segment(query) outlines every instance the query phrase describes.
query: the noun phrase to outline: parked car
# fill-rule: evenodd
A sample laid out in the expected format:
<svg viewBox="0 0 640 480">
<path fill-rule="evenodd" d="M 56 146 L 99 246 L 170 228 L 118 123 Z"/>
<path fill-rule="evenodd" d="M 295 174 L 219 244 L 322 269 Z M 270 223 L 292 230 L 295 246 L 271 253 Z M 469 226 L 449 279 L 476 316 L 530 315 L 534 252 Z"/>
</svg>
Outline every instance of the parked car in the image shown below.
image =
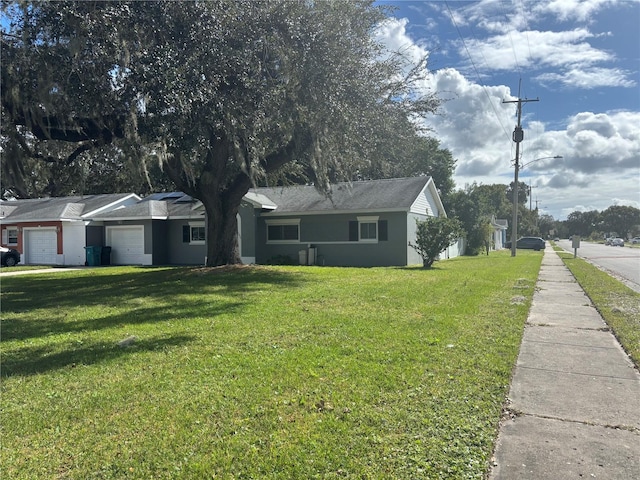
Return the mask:
<svg viewBox="0 0 640 480">
<path fill-rule="evenodd" d="M 522 237 L 516 241 L 516 248 L 525 249 L 533 249 L 537 251 L 541 250 L 545 248 L 545 240 L 539 237 Z M 512 243 L 509 241 L 505 243 L 505 248 L 511 248 Z"/>
<path fill-rule="evenodd" d="M 613 238 L 611 242 L 612 247 L 613 246 L 617 246 L 624 247 L 624 240 L 621 238 Z"/>
<path fill-rule="evenodd" d="M 640 244 L 640 237 L 635 237 L 631 239 L 631 243 L 634 244 Z"/>
<path fill-rule="evenodd" d="M 1 262 L 2 266 L 6 266 L 9 267 L 14 266 L 19 263 L 20 259 L 20 254 L 17 250 L 4 247 L 0 247 L 1 257 Z"/>
</svg>

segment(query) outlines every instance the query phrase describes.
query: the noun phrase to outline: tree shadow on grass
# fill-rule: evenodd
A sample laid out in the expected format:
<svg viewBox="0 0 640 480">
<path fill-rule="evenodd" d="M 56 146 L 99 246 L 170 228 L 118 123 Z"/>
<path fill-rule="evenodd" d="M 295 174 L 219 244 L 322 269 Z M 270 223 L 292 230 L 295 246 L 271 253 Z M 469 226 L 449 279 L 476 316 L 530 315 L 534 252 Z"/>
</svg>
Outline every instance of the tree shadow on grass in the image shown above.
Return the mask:
<svg viewBox="0 0 640 480">
<path fill-rule="evenodd" d="M 226 272 L 220 275 L 219 271 L 199 268 L 117 269 L 111 268 L 88 270 L 72 274 L 45 274 L 20 278 L 16 277 L 2 283 L 2 341 L 20 340 L 58 334 L 100 330 L 124 325 L 150 323 L 199 317 L 212 317 L 233 312 L 239 312 L 251 298 L 250 293 L 258 291 L 297 287 L 305 281 L 303 276 L 293 273 L 261 269 L 245 268 Z M 95 318 L 71 318 L 70 311 L 77 316 L 79 307 L 99 308 L 102 315 Z M 35 310 L 45 310 L 44 314 L 28 315 Z"/>
<path fill-rule="evenodd" d="M 135 352 L 163 350 L 185 344 L 196 339 L 194 336 L 182 335 L 167 337 L 159 337 L 136 340 L 130 346 L 122 347 L 114 342 L 98 342 L 54 352 L 46 347 L 23 347 L 3 352 L 1 377 L 36 375 L 65 368 L 74 368 L 81 365 L 92 365 L 97 363 L 116 359 Z"/>
<path fill-rule="evenodd" d="M 2 325 L 2 342 L 7 342 L 13 340 L 24 340 L 65 333 L 97 332 L 105 329 L 170 321 L 187 321 L 191 318 L 200 317 L 212 318 L 222 314 L 227 314 L 239 311 L 242 307 L 242 302 L 229 301 L 212 303 L 202 300 L 184 305 L 141 307 L 132 307 L 121 313 L 109 314 L 103 310 L 104 315 L 97 317 L 78 320 L 69 320 L 66 311 L 53 311 L 45 317 L 33 318 L 27 318 L 15 315 L 4 319 Z"/>
<path fill-rule="evenodd" d="M 60 309 L 82 305 L 118 305 L 129 300 L 142 297 L 166 299 L 181 293 L 218 293 L 230 295 L 262 289 L 266 286 L 281 287 L 294 287 L 304 281 L 303 277 L 294 273 L 249 267 L 221 273 L 214 269 L 208 269 L 188 267 L 152 268 L 139 267 L 123 269 L 119 268 L 105 268 L 85 270 L 78 272 L 42 274 L 6 278 L 2 280 L 2 306 L 4 311 L 20 312 L 40 308 Z"/>
</svg>

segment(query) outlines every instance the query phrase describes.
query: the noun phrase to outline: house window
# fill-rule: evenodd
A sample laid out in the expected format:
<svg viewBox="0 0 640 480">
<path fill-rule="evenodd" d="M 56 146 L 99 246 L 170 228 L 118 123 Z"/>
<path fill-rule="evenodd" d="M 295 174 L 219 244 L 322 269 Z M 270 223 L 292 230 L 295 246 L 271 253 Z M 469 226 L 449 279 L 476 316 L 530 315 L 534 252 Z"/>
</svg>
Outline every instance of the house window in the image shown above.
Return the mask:
<svg viewBox="0 0 640 480">
<path fill-rule="evenodd" d="M 379 216 L 363 216 L 361 217 L 357 217 L 357 221 L 353 221 L 349 222 L 349 241 L 360 242 L 366 242 L 373 243 L 381 241 L 387 241 L 387 220 L 379 220 Z"/>
<path fill-rule="evenodd" d="M 299 219 L 294 219 L 292 220 L 279 221 L 269 220 L 267 222 L 267 241 L 271 243 L 294 243 L 299 242 L 300 234 L 300 223 Z"/>
<path fill-rule="evenodd" d="M 183 243 L 188 243 L 192 244 L 201 245 L 205 244 L 206 238 L 206 231 L 205 226 L 203 222 L 196 223 L 192 223 L 183 226 Z"/>
<path fill-rule="evenodd" d="M 359 241 L 377 241 L 377 221 L 374 222 L 359 222 Z"/>
<path fill-rule="evenodd" d="M 192 226 L 190 227 L 191 235 L 191 240 L 190 238 L 191 243 L 198 242 L 205 242 L 205 227 L 203 226 Z"/>
<path fill-rule="evenodd" d="M 3 243 L 7 245 L 17 245 L 18 243 L 18 228 L 16 227 L 9 227 L 5 229 L 3 237 L 6 235 L 6 241 L 4 237 L 3 239 Z"/>
</svg>

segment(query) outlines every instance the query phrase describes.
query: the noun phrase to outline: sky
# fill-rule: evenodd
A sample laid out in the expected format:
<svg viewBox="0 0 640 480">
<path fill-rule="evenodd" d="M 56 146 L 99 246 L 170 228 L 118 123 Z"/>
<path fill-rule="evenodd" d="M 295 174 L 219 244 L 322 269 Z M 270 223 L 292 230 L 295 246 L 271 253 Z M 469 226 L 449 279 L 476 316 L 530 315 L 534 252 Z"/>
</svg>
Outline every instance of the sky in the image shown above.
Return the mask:
<svg viewBox="0 0 640 480">
<path fill-rule="evenodd" d="M 522 124 L 525 139 L 520 143 L 520 180 L 530 185 L 532 207 L 561 221 L 574 211 L 604 210 L 613 205 L 626 205 L 640 208 L 640 0 L 492 0 L 470 1 L 451 0 L 393 1 L 379 2 L 394 7 L 392 18 L 378 29 L 377 38 L 392 50 L 400 50 L 415 59 L 427 56 L 427 73 L 420 87 L 437 94 L 443 101 L 438 113 L 423 120 L 433 136 L 440 140 L 442 148 L 450 150 L 457 162 L 454 177 L 458 189 L 470 184 L 510 184 L 514 179 L 515 144 L 511 137 L 517 122 L 517 103 L 506 103 L 522 99 Z M 559 160 L 546 157 L 563 156 Z"/>
</svg>

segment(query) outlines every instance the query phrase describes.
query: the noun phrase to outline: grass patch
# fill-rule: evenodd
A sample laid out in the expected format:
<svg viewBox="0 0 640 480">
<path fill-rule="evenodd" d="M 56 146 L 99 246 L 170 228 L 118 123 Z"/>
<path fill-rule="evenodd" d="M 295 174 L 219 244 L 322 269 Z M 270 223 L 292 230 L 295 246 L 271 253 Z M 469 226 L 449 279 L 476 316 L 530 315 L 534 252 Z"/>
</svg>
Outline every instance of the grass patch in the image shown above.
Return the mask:
<svg viewBox="0 0 640 480">
<path fill-rule="evenodd" d="M 574 258 L 572 254 L 555 247 L 557 252 L 591 300 L 605 321 L 613 331 L 623 347 L 630 356 L 636 366 L 640 368 L 640 294 L 631 289 L 605 272 L 580 258 Z"/>
<path fill-rule="evenodd" d="M 2 445 L 0 461 L 3 478 L 27 479 L 218 478 L 359 478 L 484 478 L 543 254 L 523 251 L 514 259 L 506 252 L 439 262 L 434 269 L 392 268 L 255 267 L 224 269 L 123 267 L 5 278 L 2 283 Z M 129 347 L 118 346 L 119 340 L 135 335 Z"/>
<path fill-rule="evenodd" d="M 20 271 L 26 271 L 43 269 L 56 268 L 51 265 L 26 265 L 18 264 L 11 267 L 4 266 L 0 266 L 0 273 L 4 273 Z"/>
</svg>

